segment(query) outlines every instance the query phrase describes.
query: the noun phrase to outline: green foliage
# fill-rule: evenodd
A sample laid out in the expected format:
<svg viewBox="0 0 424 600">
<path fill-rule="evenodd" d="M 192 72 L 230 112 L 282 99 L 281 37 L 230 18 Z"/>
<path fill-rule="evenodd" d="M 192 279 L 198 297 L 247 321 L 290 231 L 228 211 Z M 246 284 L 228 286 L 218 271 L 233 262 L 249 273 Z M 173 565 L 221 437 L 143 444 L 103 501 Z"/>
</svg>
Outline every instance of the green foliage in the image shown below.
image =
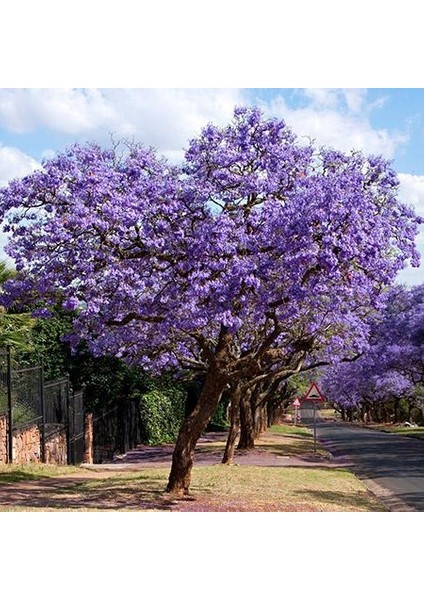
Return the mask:
<svg viewBox="0 0 424 600">
<path fill-rule="evenodd" d="M 220 401 L 212 417 L 207 429 L 210 431 L 223 431 L 227 430 L 229 426 L 229 422 L 227 417 L 228 401 L 224 396 Z"/>
<path fill-rule="evenodd" d="M 28 424 L 34 424 L 36 421 L 38 416 L 36 410 L 27 404 L 15 401 L 12 405 L 13 407 L 13 423 L 14 427 L 18 426 L 22 426 Z"/>
<path fill-rule="evenodd" d="M 0 390 L 0 415 L 6 412 L 7 412 L 7 407 L 8 407 L 6 394 L 4 391 Z"/>
<path fill-rule="evenodd" d="M 70 372 L 72 368 L 72 359 L 69 345 L 63 342 L 62 337 L 71 331 L 72 315 L 58 307 L 51 309 L 52 317 L 47 319 L 43 318 L 37 319 L 31 333 L 31 345 L 30 349 L 24 349 L 20 352 L 16 353 L 16 358 L 20 365 L 27 365 L 38 364 L 43 357 L 45 377 L 48 380 L 59 378 Z"/>
<path fill-rule="evenodd" d="M 12 398 L 13 414 L 13 423 L 15 426 L 35 422 L 38 416 L 36 411 L 32 407 L 27 404 L 21 402 L 17 402 L 15 398 Z M 8 412 L 8 402 L 6 394 L 3 390 L 0 393 L 0 415 Z"/>
<path fill-rule="evenodd" d="M 43 356 L 45 376 L 48 381 L 69 374 L 72 385 L 76 389 L 85 388 L 85 407 L 87 411 L 97 412 L 114 408 L 118 403 L 128 400 L 136 400 L 139 404 L 144 444 L 157 444 L 175 441 L 186 410 L 186 400 L 190 390 L 192 402 L 196 402 L 201 385 L 178 384 L 169 377 L 153 378 L 137 367 L 132 367 L 115 357 L 95 357 L 81 344 L 77 355 L 72 355 L 68 344 L 62 338 L 72 330 L 72 315 L 58 306 L 51 310 L 53 316 L 48 319 L 38 319 L 32 331 L 32 349 L 16 353 L 18 362 L 22 365 L 38 363 Z"/>
<path fill-rule="evenodd" d="M 8 280 L 12 278 L 16 275 L 16 271 L 12 268 L 7 265 L 5 261 L 0 261 L 0 287 L 2 287 Z"/>
<path fill-rule="evenodd" d="M 36 321 L 27 313 L 18 314 L 12 310 L 7 310 L 2 306 L 0 306 L 0 347 L 5 347 L 8 345 L 16 349 L 23 349 L 27 350 L 31 348 L 31 342 L 32 340 L 31 331 Z M 0 261 L 0 291 L 9 278 L 14 278 L 15 271 L 7 266 L 6 262 Z"/>
<path fill-rule="evenodd" d="M 155 445 L 175 442 L 184 415 L 185 407 L 186 394 L 182 387 L 175 384 L 173 385 L 166 382 L 150 390 L 140 396 L 140 410 L 143 434 L 143 437 L 146 444 Z"/>
<path fill-rule="evenodd" d="M 423 414 L 422 409 L 418 407 L 414 407 L 411 411 L 411 421 L 416 424 L 421 426 L 424 425 L 424 418 Z"/>
<path fill-rule="evenodd" d="M 73 357 L 70 371 L 72 384 L 78 389 L 85 386 L 86 406 L 87 410 L 94 411 L 111 408 L 123 400 L 138 399 L 140 395 L 149 389 L 149 378 L 141 369 L 129 366 L 119 359 L 114 357 L 94 357 L 88 353 L 81 352 L 78 356 Z"/>
<path fill-rule="evenodd" d="M 21 349 L 29 349 L 31 346 L 31 331 L 36 321 L 27 314 L 12 314 L 6 311 L 4 307 L 0 307 L 0 348 L 9 345 L 14 348 Z"/>
<path fill-rule="evenodd" d="M 305 395 L 308 391 L 311 383 L 316 380 L 318 374 L 315 370 L 311 370 L 313 371 L 303 373 L 299 373 L 291 376 L 289 380 L 290 385 L 290 389 L 291 399 L 295 397 L 301 397 Z"/>
</svg>

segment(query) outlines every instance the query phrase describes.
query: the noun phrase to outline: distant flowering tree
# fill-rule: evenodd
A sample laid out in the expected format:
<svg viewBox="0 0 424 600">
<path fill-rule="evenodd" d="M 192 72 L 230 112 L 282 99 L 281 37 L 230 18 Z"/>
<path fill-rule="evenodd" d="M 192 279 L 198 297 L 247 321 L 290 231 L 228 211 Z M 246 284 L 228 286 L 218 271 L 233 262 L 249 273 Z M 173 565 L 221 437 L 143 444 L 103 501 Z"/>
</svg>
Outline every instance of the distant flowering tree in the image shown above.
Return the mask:
<svg viewBox="0 0 424 600">
<path fill-rule="evenodd" d="M 382 310 L 373 316 L 369 346 L 359 360 L 327 369 L 322 380 L 323 389 L 331 401 L 343 411 L 355 407 L 362 415 L 373 414 L 377 420 L 388 418 L 389 412 L 396 423 L 400 417 L 400 402 L 405 399 L 410 412 L 412 406 L 422 404 L 421 389 L 424 382 L 424 286 L 417 286 L 410 289 L 400 286 L 393 286 L 385 295 L 386 303 Z"/>
<path fill-rule="evenodd" d="M 7 250 L 14 259 L 20 276 L 8 290 L 9 298 L 56 300 L 60 294 L 65 308 L 78 311 L 74 323 L 74 341 L 84 338 L 96 354 L 113 354 L 156 370 L 188 368 L 204 372 L 204 386 L 197 404 L 183 422 L 174 452 L 167 491 L 188 492 L 195 445 L 226 387 L 239 380 L 257 384 L 298 371 L 311 352 L 318 350 L 323 354 L 348 353 L 365 346 L 368 333 L 366 315 L 378 306 L 381 293 L 407 261 L 418 264 L 414 241 L 419 221 L 411 209 L 397 201 L 397 179 L 389 164 L 381 158 L 300 145 L 283 121 L 264 118 L 258 109 L 237 108 L 231 123 L 223 129 L 210 124 L 190 143 L 181 168 L 173 167 L 142 146 L 134 145 L 120 155 L 117 149 L 105 150 L 95 145 L 75 146 L 43 165 L 43 170 L 13 182 L 0 192 L 0 205 L 11 239 Z"/>
</svg>

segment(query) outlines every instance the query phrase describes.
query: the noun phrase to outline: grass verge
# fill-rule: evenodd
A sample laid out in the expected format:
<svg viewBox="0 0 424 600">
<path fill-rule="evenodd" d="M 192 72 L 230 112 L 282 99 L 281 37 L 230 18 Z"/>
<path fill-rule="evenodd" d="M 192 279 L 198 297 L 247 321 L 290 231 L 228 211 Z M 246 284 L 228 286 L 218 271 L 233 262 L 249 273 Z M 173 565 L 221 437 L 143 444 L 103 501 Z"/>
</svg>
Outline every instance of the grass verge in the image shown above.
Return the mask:
<svg viewBox="0 0 424 600">
<path fill-rule="evenodd" d="M 412 427 L 386 426 L 381 430 L 387 432 L 414 438 L 417 439 L 424 439 L 424 427 Z"/>
<path fill-rule="evenodd" d="M 41 464 L 36 463 L 32 464 L 24 464 L 20 465 L 14 464 L 10 464 L 0 465 L 0 485 L 6 483 L 15 483 L 33 481 L 37 481 L 41 479 L 70 475 L 83 471 L 82 469 L 72 466 L 64 466 Z"/>
<path fill-rule="evenodd" d="M 405 427 L 398 425 L 394 424 L 382 423 L 370 423 L 364 424 L 356 422 L 356 425 L 378 430 L 387 433 L 392 433 L 403 436 L 410 437 L 417 439 L 424 439 L 424 427 L 420 426 L 414 427 Z"/>
<path fill-rule="evenodd" d="M 274 425 L 269 428 L 267 433 L 275 433 L 281 435 L 308 437 L 312 437 L 313 435 L 310 429 L 299 425 L 296 426 L 291 424 L 281 424 L 279 425 Z"/>
<path fill-rule="evenodd" d="M 38 485 L 28 481 L 26 487 L 6 485 L 0 487 L 1 511 L 166 511 L 191 512 L 372 512 L 385 510 L 356 477 L 344 469 L 306 468 L 284 468 L 241 466 L 230 467 L 218 465 L 194 468 L 190 496 L 184 499 L 176 499 L 163 494 L 169 471 L 165 468 L 156 469 L 151 468 L 138 472 L 123 472 L 112 475 L 104 471 L 96 473 L 96 478 L 88 471 L 72 473 L 72 478 L 61 476 L 38 480 Z"/>
</svg>

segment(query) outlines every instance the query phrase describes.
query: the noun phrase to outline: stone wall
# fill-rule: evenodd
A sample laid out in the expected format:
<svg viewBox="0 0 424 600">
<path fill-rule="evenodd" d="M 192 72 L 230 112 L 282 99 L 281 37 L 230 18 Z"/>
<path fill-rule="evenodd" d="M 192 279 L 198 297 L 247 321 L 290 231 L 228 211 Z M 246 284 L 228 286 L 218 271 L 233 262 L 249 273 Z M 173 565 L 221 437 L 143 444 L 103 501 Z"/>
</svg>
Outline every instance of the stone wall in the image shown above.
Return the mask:
<svg viewBox="0 0 424 600">
<path fill-rule="evenodd" d="M 45 462 L 48 464 L 67 465 L 67 439 L 66 432 L 62 429 L 49 433 L 45 445 Z"/>
<path fill-rule="evenodd" d="M 30 426 L 30 427 L 14 432 L 13 439 L 13 461 L 19 464 L 23 464 L 40 461 L 40 433 L 37 426 Z M 0 464 L 7 464 L 7 415 L 0 415 Z"/>
<path fill-rule="evenodd" d="M 3 464 L 7 462 L 7 418 L 6 414 L 1 414 L 0 417 L 0 464 Z"/>
<path fill-rule="evenodd" d="M 35 425 L 14 432 L 13 437 L 13 462 L 17 464 L 24 464 L 36 462 L 41 462 L 41 439 L 39 427 Z M 53 426 L 46 425 L 46 432 L 45 455 L 45 462 L 50 464 L 67 465 L 67 438 L 66 431 L 62 428 L 52 425 Z M 85 445 L 84 462 L 93 463 L 93 420 L 92 415 L 87 415 L 85 422 Z M 0 464 L 7 464 L 7 414 L 0 414 Z"/>
<path fill-rule="evenodd" d="M 35 462 L 40 462 L 41 451 L 40 450 L 40 432 L 38 426 L 34 425 L 24 429 L 14 432 L 13 439 L 13 462 L 20 464 L 23 464 Z"/>
</svg>

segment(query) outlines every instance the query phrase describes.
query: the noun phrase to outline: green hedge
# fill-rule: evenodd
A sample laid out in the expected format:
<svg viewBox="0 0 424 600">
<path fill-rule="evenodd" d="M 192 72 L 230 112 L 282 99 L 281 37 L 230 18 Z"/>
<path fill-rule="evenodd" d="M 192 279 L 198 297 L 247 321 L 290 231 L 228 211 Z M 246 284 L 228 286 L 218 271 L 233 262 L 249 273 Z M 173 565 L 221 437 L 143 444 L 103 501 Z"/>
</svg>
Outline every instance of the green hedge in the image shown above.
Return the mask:
<svg viewBox="0 0 424 600">
<path fill-rule="evenodd" d="M 176 387 L 172 387 L 167 389 L 153 389 L 141 395 L 140 400 L 140 413 L 143 438 L 144 443 L 151 445 L 156 445 L 164 443 L 175 443 L 182 420 L 184 416 L 185 402 L 186 395 L 183 390 Z"/>
</svg>

